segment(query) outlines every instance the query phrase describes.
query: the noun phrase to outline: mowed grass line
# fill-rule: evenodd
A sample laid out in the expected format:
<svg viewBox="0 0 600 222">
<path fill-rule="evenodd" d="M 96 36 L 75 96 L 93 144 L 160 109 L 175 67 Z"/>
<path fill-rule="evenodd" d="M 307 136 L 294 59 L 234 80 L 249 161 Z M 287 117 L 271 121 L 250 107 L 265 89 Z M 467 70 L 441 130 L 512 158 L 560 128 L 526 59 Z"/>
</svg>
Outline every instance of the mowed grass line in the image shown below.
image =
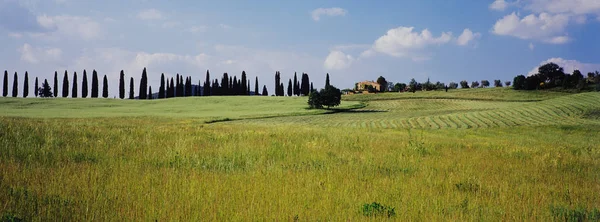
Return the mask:
<svg viewBox="0 0 600 222">
<path fill-rule="evenodd" d="M 7 214 L 34 221 L 81 220 L 292 220 L 368 220 L 360 211 L 363 204 L 377 202 L 396 208 L 395 220 L 545 220 L 557 220 L 550 207 L 556 206 L 572 209 L 581 208 L 590 210 L 599 208 L 600 159 L 600 139 L 597 135 L 598 124 L 562 125 L 482 128 L 475 130 L 442 129 L 400 130 L 361 129 L 351 130 L 336 127 L 273 125 L 205 124 L 169 118 L 146 118 L 37 119 L 0 117 L 0 188 L 0 214 Z"/>
</svg>

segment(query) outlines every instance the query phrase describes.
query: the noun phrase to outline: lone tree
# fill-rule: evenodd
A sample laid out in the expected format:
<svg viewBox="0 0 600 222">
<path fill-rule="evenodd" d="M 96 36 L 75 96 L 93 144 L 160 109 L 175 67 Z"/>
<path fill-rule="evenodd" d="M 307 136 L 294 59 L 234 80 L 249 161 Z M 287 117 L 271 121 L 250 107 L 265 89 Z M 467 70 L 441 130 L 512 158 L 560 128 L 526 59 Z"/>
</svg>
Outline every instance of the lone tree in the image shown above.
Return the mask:
<svg viewBox="0 0 600 222">
<path fill-rule="evenodd" d="M 268 92 L 265 84 L 263 87 L 262 94 L 262 96 L 268 96 Z"/>
<path fill-rule="evenodd" d="M 6 97 L 8 94 L 8 73 L 5 69 L 3 83 L 3 97 Z"/>
<path fill-rule="evenodd" d="M 35 97 L 38 97 L 39 93 L 38 89 L 39 89 L 38 79 L 36 76 L 34 85 L 35 89 L 34 87 L 34 93 Z"/>
<path fill-rule="evenodd" d="M 376 82 L 379 84 L 380 84 L 380 91 L 383 92 L 387 89 L 387 82 L 385 78 L 381 76 L 377 78 Z"/>
<path fill-rule="evenodd" d="M 140 82 L 139 93 L 139 99 L 146 99 L 147 97 L 147 77 L 146 68 L 144 68 L 142 74 Z"/>
<path fill-rule="evenodd" d="M 63 79 L 63 80 L 62 97 L 64 98 L 68 97 L 69 91 L 69 83 L 67 71 L 65 71 Z"/>
<path fill-rule="evenodd" d="M 107 77 L 105 74 L 103 80 L 103 85 L 102 96 L 103 98 L 107 98 L 108 96 L 108 82 Z"/>
<path fill-rule="evenodd" d="M 98 86 L 99 86 L 97 73 L 96 70 L 93 70 L 92 77 L 91 98 L 98 98 L 98 90 L 99 90 Z"/>
<path fill-rule="evenodd" d="M 29 87 L 28 72 L 26 71 L 25 73 L 23 89 L 23 98 L 26 98 L 28 96 L 29 92 Z"/>
<path fill-rule="evenodd" d="M 461 88 L 469 88 L 468 82 L 466 80 L 463 80 L 460 82 Z"/>
<path fill-rule="evenodd" d="M 325 87 L 330 86 L 330 78 L 328 72 L 326 75 Z M 380 76 L 380 78 L 384 78 L 382 77 Z"/>
<path fill-rule="evenodd" d="M 86 98 L 88 95 L 88 86 L 87 73 L 85 69 L 83 72 L 82 89 L 82 98 Z"/>
<path fill-rule="evenodd" d="M 563 68 L 558 65 L 554 63 L 548 63 L 543 65 L 538 68 L 538 74 L 537 74 L 542 82 L 546 82 L 548 85 L 548 87 L 552 87 L 556 86 L 557 81 L 564 77 L 564 72 Z"/>
<path fill-rule="evenodd" d="M 125 87 L 124 72 L 122 69 L 120 73 L 119 84 L 119 97 L 120 99 L 124 99 L 125 97 Z"/>
<path fill-rule="evenodd" d="M 18 77 L 17 72 L 15 72 L 14 77 L 12 93 L 12 97 L 17 97 L 18 95 Z"/>
<path fill-rule="evenodd" d="M 57 71 L 55 71 L 54 78 L 54 82 L 53 86 L 54 86 L 53 90 L 53 94 L 51 94 L 55 97 L 58 97 L 58 82 Z"/>
<path fill-rule="evenodd" d="M 471 84 L 471 88 L 475 88 L 479 87 L 480 83 L 477 81 L 473 81 Z"/>
<path fill-rule="evenodd" d="M 487 80 L 482 80 L 481 82 L 481 86 L 484 88 L 489 87 L 490 86 L 490 82 Z"/>
<path fill-rule="evenodd" d="M 311 108 L 315 108 L 319 109 L 325 107 L 328 109 L 332 107 L 339 106 L 341 99 L 341 91 L 337 88 L 331 85 L 329 85 L 319 91 L 313 90 L 309 95 L 308 103 Z"/>
<path fill-rule="evenodd" d="M 77 92 L 78 88 L 77 83 L 77 72 L 74 72 L 73 77 L 73 81 L 72 94 L 72 98 L 77 98 Z"/>
<path fill-rule="evenodd" d="M 494 80 L 494 86 L 497 87 L 502 87 L 502 81 L 500 80 Z"/>
<path fill-rule="evenodd" d="M 162 73 L 161 76 L 161 82 L 160 82 L 158 98 L 161 99 L 165 98 L 166 97 L 165 94 L 165 84 L 164 73 Z"/>
<path fill-rule="evenodd" d="M 134 81 L 133 77 L 130 77 L 130 84 L 129 95 L 129 99 L 134 99 Z"/>
<path fill-rule="evenodd" d="M 48 83 L 47 79 L 45 79 L 43 84 L 41 85 L 43 86 L 38 89 L 39 96 L 43 98 L 53 97 L 52 89 Z"/>
</svg>

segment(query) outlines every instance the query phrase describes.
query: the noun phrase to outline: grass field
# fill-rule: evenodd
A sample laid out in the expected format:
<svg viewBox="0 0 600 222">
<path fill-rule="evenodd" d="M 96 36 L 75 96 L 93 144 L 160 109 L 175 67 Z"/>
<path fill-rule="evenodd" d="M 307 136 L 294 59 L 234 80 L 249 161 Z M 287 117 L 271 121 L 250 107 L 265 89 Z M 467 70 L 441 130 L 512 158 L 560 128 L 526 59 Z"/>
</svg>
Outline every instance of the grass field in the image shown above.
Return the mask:
<svg viewBox="0 0 600 222">
<path fill-rule="evenodd" d="M 0 215 L 5 219 L 15 217 L 32 221 L 145 220 L 217 220 L 284 221 L 399 220 L 482 220 L 487 221 L 510 220 L 600 220 L 600 93 L 520 92 L 503 89 L 475 89 L 444 92 L 344 96 L 344 109 L 331 113 L 306 109 L 306 98 L 240 97 L 188 98 L 157 101 L 134 101 L 78 99 L 0 99 Z M 367 216 L 365 205 L 374 202 L 394 209 L 394 215 L 388 218 L 389 209 L 378 216 Z M 210 120 L 231 120 L 216 123 Z"/>
</svg>

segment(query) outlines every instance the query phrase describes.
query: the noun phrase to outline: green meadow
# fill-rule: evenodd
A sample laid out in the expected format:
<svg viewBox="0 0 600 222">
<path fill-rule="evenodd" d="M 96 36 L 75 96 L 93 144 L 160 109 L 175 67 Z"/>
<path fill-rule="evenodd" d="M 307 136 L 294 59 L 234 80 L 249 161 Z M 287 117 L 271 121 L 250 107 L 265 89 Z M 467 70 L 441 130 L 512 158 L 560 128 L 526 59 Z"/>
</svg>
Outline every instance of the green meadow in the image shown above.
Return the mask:
<svg viewBox="0 0 600 222">
<path fill-rule="evenodd" d="M 206 221 L 361 221 L 365 220 L 430 221 L 600 221 L 600 92 L 577 93 L 538 91 L 525 92 L 501 88 L 488 88 L 429 92 L 344 95 L 342 105 L 334 110 L 307 110 L 306 98 L 268 97 L 193 97 L 144 101 L 105 99 L 36 99 L 0 98 L 0 216 L 2 220 L 21 219 L 28 221 Z"/>
</svg>

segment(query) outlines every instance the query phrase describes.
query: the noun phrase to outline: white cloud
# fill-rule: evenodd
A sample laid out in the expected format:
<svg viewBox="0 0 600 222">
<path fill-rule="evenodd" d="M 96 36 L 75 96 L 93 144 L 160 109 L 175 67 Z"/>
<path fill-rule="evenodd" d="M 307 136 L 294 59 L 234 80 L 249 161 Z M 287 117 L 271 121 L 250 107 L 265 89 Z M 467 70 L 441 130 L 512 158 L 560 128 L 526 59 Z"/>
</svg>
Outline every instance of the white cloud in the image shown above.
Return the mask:
<svg viewBox="0 0 600 222">
<path fill-rule="evenodd" d="M 558 44 L 567 43 L 570 39 L 564 33 L 569 21 L 569 16 L 560 14 L 554 15 L 546 13 L 542 13 L 537 16 L 535 14 L 531 14 L 521 19 L 514 11 L 513 13 L 504 17 L 496 22 L 493 28 L 492 32 L 497 35 L 503 35 L 516 37 L 522 39 L 530 39 L 543 41 L 549 43 Z"/>
<path fill-rule="evenodd" d="M 62 54 L 62 50 L 58 48 L 40 48 L 34 47 L 26 43 L 21 47 L 17 50 L 21 55 L 21 60 L 33 64 L 37 64 L 41 62 L 57 61 L 61 58 Z"/>
<path fill-rule="evenodd" d="M 481 37 L 481 34 L 479 33 L 474 33 L 469 29 L 464 29 L 463 33 L 459 36 L 457 40 L 457 44 L 463 46 L 470 44 L 468 43 L 476 39 Z"/>
<path fill-rule="evenodd" d="M 51 31 L 47 33 L 33 33 L 32 37 L 43 37 L 57 39 L 75 35 L 85 40 L 90 40 L 95 39 L 99 37 L 101 33 L 100 25 L 89 17 L 83 17 L 66 15 L 54 16 L 41 15 L 37 17 L 37 21 L 39 25 Z M 57 34 L 62 36 L 53 36 L 53 34 Z"/>
<path fill-rule="evenodd" d="M 165 18 L 161 12 L 159 10 L 155 9 L 147 9 L 140 11 L 137 15 L 137 17 L 142 20 L 160 20 Z"/>
<path fill-rule="evenodd" d="M 528 47 L 530 50 L 534 50 L 535 47 L 533 43 L 529 43 Z"/>
<path fill-rule="evenodd" d="M 578 70 L 585 76 L 588 72 L 592 72 L 598 70 L 600 70 L 600 64 L 584 63 L 580 62 L 576 60 L 567 60 L 559 57 L 557 58 L 551 58 L 547 60 L 541 62 L 538 66 L 533 68 L 528 74 L 529 75 L 537 74 L 539 65 L 540 66 L 551 62 L 556 64 L 563 68 L 565 73 L 573 73 L 574 70 Z"/>
<path fill-rule="evenodd" d="M 318 8 L 316 9 L 311 12 L 311 16 L 314 21 L 320 21 L 322 15 L 323 16 L 328 16 L 332 17 L 337 16 L 344 16 L 347 14 L 347 10 L 338 7 L 335 7 L 331 8 Z"/>
<path fill-rule="evenodd" d="M 397 57 L 409 56 L 421 60 L 423 56 L 415 54 L 418 50 L 431 45 L 441 45 L 450 42 L 452 38 L 452 32 L 444 32 L 438 37 L 434 37 L 431 32 L 425 29 L 420 33 L 416 32 L 413 32 L 414 27 L 398 27 L 387 31 L 387 33 L 376 40 L 371 49 L 364 51 L 363 55 L 367 56 L 373 53 L 373 51 Z"/>
<path fill-rule="evenodd" d="M 489 8 L 492 10 L 500 11 L 504 11 L 508 6 L 508 3 L 506 1 L 502 0 L 496 0 L 491 4 L 490 4 Z"/>
<path fill-rule="evenodd" d="M 331 51 L 329 55 L 327 57 L 324 63 L 324 67 L 329 70 L 339 70 L 344 69 L 351 65 L 351 64 L 354 60 L 355 59 L 351 56 L 346 54 L 340 51 Z"/>
<path fill-rule="evenodd" d="M 596 0 L 529 0 L 525 8 L 535 12 L 540 12 L 557 13 L 575 15 L 593 14 L 600 15 L 600 1 Z"/>
</svg>

